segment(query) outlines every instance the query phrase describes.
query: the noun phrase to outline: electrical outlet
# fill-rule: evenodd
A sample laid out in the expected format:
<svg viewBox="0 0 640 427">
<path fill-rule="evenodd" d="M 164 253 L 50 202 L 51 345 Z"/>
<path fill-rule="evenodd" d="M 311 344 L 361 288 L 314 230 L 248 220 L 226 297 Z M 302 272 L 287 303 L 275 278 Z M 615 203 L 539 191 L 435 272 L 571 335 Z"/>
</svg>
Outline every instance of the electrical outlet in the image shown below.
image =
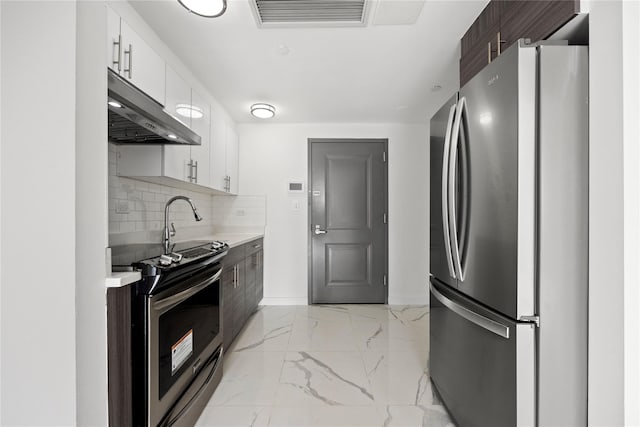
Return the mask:
<svg viewBox="0 0 640 427">
<path fill-rule="evenodd" d="M 236 216 L 245 216 L 246 214 L 245 210 L 243 209 L 239 209 L 237 210 L 236 211 Z"/>
<path fill-rule="evenodd" d="M 116 202 L 116 213 L 121 214 L 128 214 L 129 212 L 129 205 L 128 201 L 124 200 L 121 200 Z"/>
</svg>

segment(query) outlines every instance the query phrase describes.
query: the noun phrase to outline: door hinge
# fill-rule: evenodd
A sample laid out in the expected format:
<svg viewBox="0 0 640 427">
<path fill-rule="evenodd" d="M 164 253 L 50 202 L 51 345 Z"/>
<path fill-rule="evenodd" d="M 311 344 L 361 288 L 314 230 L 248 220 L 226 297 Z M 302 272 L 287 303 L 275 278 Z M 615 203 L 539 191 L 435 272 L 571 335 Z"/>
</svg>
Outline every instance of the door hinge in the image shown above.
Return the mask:
<svg viewBox="0 0 640 427">
<path fill-rule="evenodd" d="M 387 213 L 384 213 L 383 216 L 383 223 L 386 224 L 387 224 L 388 220 L 387 217 Z"/>
<path fill-rule="evenodd" d="M 386 155 L 386 151 L 383 151 L 382 156 L 383 163 L 386 163 L 387 160 Z"/>
<path fill-rule="evenodd" d="M 385 273 L 383 276 L 383 286 L 387 286 L 387 276 Z"/>
</svg>

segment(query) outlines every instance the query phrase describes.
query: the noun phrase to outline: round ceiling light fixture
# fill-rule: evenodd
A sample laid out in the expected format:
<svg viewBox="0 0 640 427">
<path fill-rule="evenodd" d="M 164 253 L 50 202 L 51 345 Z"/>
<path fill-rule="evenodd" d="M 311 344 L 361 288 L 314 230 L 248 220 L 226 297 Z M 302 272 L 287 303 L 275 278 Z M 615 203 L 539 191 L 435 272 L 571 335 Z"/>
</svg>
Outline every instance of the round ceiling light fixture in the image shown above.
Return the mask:
<svg viewBox="0 0 640 427">
<path fill-rule="evenodd" d="M 204 113 L 203 109 L 197 106 L 192 105 L 188 104 L 176 104 L 176 113 L 184 117 L 195 119 L 199 119 L 204 117 Z"/>
<path fill-rule="evenodd" d="M 225 13 L 227 6 L 227 0 L 178 0 L 178 2 L 190 12 L 202 17 L 213 18 L 218 17 Z"/>
<path fill-rule="evenodd" d="M 109 102 L 108 100 L 108 105 L 109 105 L 115 108 L 122 108 L 122 105 L 116 101 L 110 100 Z"/>
<path fill-rule="evenodd" d="M 267 119 L 271 118 L 275 116 L 275 107 L 269 104 L 263 103 L 256 103 L 251 106 L 250 109 L 251 114 L 255 117 L 263 119 Z"/>
</svg>

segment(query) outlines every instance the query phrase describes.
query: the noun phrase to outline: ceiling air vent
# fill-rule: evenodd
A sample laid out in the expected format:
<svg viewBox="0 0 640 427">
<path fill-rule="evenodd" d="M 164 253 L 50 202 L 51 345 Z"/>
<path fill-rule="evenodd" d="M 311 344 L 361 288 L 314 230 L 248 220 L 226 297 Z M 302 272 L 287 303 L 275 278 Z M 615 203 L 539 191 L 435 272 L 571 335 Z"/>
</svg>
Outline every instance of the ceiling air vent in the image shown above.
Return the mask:
<svg viewBox="0 0 640 427">
<path fill-rule="evenodd" d="M 251 0 L 259 25 L 265 27 L 308 26 L 365 26 L 367 0 Z"/>
</svg>

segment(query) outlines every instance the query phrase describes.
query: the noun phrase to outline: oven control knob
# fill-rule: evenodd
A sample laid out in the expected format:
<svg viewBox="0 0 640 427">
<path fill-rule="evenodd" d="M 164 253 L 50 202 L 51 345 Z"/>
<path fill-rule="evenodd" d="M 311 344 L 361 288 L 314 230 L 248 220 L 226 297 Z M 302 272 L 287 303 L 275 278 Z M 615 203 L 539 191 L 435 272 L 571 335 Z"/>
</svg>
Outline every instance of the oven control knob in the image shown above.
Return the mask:
<svg viewBox="0 0 640 427">
<path fill-rule="evenodd" d="M 163 266 L 170 266 L 173 260 L 171 256 L 167 255 L 161 255 L 158 262 L 159 262 L 159 264 Z"/>
</svg>

